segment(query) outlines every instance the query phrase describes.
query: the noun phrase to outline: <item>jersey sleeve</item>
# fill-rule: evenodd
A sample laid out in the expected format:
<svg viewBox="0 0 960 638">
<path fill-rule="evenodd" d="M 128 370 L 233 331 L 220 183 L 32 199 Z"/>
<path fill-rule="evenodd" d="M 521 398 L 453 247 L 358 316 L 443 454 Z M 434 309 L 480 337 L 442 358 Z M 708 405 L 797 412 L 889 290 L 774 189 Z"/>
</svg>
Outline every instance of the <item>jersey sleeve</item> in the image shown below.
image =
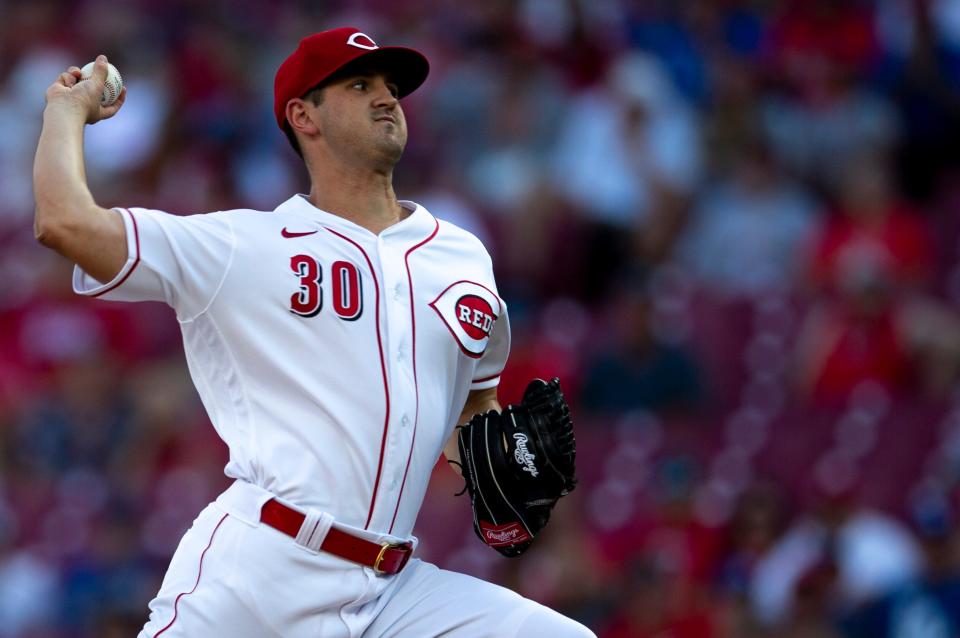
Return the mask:
<svg viewBox="0 0 960 638">
<path fill-rule="evenodd" d="M 492 328 L 487 346 L 475 369 L 474 377 L 470 390 L 480 390 L 495 387 L 499 384 L 501 374 L 505 366 L 510 350 L 511 336 L 508 312 L 506 304 L 501 300 L 501 312 Z"/>
<path fill-rule="evenodd" d="M 110 282 L 101 283 L 77 266 L 74 270 L 73 287 L 77 294 L 117 301 L 162 301 L 173 307 L 181 321 L 195 318 L 210 306 L 232 263 L 236 243 L 228 214 L 219 213 L 179 216 L 159 211 L 140 208 L 118 209 L 125 223 L 128 252 L 126 264 Z"/>
</svg>

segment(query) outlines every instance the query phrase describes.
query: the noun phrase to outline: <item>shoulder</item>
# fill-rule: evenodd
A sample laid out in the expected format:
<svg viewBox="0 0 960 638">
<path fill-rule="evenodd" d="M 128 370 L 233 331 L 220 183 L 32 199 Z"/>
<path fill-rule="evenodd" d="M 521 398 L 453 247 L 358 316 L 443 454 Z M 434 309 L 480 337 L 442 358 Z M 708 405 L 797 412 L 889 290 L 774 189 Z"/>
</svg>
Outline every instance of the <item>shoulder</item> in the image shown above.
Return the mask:
<svg viewBox="0 0 960 638">
<path fill-rule="evenodd" d="M 432 231 L 435 227 L 435 236 L 431 236 L 431 242 L 437 247 L 454 245 L 466 254 L 474 254 L 481 255 L 489 260 L 489 254 L 483 242 L 473 233 L 462 226 L 443 218 L 443 213 L 439 216 L 433 214 L 425 205 L 409 200 L 402 200 L 401 204 L 409 207 L 413 207 L 418 218 L 418 227 L 422 229 L 429 227 Z M 464 219 L 470 222 L 469 216 Z"/>
<path fill-rule="evenodd" d="M 222 241 L 233 242 L 238 236 L 249 233 L 263 233 L 266 225 L 275 225 L 275 216 L 272 212 L 247 209 L 238 209 L 186 214 L 182 214 L 143 207 L 117 208 L 130 217 L 137 233 L 159 234 L 169 239 L 193 237 L 197 239 L 204 238 L 217 238 Z"/>
<path fill-rule="evenodd" d="M 115 210 L 126 211 L 136 218 L 147 217 L 177 223 L 199 224 L 199 223 L 228 225 L 239 219 L 243 219 L 251 217 L 265 217 L 273 213 L 269 211 L 259 211 L 248 209 L 225 210 L 208 212 L 188 213 L 172 212 L 143 207 L 115 207 Z"/>
<path fill-rule="evenodd" d="M 487 261 L 491 260 L 489 253 L 483 242 L 472 233 L 450 222 L 441 219 L 437 219 L 437 237 L 440 241 L 441 245 L 445 244 L 454 248 L 460 252 L 481 258 Z"/>
</svg>

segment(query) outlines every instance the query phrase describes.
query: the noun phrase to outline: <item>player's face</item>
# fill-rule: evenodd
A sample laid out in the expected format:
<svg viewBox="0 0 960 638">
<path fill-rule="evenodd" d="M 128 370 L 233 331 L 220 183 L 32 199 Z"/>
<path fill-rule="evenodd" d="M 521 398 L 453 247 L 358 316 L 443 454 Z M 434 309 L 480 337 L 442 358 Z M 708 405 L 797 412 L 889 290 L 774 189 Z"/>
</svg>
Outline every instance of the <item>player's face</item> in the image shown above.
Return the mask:
<svg viewBox="0 0 960 638">
<path fill-rule="evenodd" d="M 323 101 L 318 107 L 321 131 L 331 149 L 339 153 L 346 153 L 350 158 L 373 162 L 391 168 L 399 161 L 407 140 L 407 127 L 403 111 L 397 98 L 397 87 L 383 72 L 361 69 L 333 82 L 324 88 Z"/>
</svg>

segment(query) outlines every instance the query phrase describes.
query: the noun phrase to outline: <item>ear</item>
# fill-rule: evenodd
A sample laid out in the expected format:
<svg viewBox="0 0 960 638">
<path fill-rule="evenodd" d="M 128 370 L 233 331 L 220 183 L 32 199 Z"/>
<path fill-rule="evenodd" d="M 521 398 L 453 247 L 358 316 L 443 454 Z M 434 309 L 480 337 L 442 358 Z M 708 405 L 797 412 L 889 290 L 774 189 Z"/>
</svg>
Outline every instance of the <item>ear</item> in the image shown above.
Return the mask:
<svg viewBox="0 0 960 638">
<path fill-rule="evenodd" d="M 311 116 L 310 107 L 305 101 L 299 98 L 295 98 L 288 101 L 285 111 L 285 114 L 292 130 L 307 136 L 313 136 L 319 134 L 319 128 L 313 120 Z"/>
</svg>

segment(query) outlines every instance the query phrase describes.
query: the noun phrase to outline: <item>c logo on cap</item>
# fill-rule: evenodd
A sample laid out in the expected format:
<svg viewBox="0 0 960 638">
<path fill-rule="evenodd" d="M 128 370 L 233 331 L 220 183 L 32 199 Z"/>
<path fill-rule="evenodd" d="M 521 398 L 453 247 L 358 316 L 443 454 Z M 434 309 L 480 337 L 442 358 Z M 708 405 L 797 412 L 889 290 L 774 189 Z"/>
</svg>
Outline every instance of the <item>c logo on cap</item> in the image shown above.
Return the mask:
<svg viewBox="0 0 960 638">
<path fill-rule="evenodd" d="M 369 50 L 374 50 L 379 48 L 377 44 L 367 35 L 361 32 L 358 32 L 351 35 L 348 39 L 347 44 L 359 48 Z M 356 40 L 361 37 L 367 40 L 369 44 L 360 43 Z"/>
</svg>

